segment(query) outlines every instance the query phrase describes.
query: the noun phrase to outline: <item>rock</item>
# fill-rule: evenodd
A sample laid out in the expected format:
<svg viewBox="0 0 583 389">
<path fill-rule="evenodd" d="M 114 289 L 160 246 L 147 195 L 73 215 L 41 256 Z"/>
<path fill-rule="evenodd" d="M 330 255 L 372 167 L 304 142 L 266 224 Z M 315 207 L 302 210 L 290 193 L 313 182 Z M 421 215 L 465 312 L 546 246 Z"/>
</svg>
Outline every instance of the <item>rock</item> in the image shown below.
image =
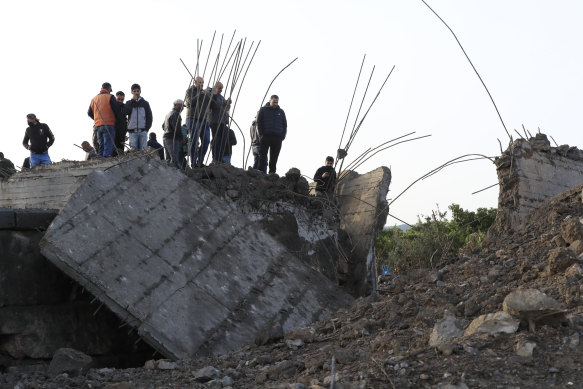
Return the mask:
<svg viewBox="0 0 583 389">
<path fill-rule="evenodd" d="M 559 302 L 536 289 L 517 289 L 505 297 L 503 304 L 504 311 L 518 318 L 522 321 L 528 323 L 530 331 L 534 331 L 536 323 L 543 323 L 556 325 L 565 321 L 565 311 Z"/>
<path fill-rule="evenodd" d="M 133 389 L 130 383 L 128 382 L 119 382 L 117 383 L 113 383 L 105 386 L 103 389 Z"/>
<path fill-rule="evenodd" d="M 569 247 L 575 254 L 577 256 L 583 253 L 583 240 L 578 239 L 570 244 Z"/>
<path fill-rule="evenodd" d="M 514 318 L 509 314 L 503 311 L 502 311 L 491 314 L 482 315 L 472 321 L 471 323 L 465 331 L 464 335 L 467 336 L 477 333 L 513 333 L 517 331 L 520 323 L 520 321 Z"/>
<path fill-rule="evenodd" d="M 297 339 L 301 340 L 306 343 L 312 343 L 316 337 L 316 330 L 312 327 L 301 327 L 303 328 L 298 328 L 286 334 L 285 335 L 285 339 Z"/>
<path fill-rule="evenodd" d="M 287 339 L 285 340 L 287 347 L 293 350 L 297 350 L 299 348 L 304 346 L 304 342 L 300 339 Z"/>
<path fill-rule="evenodd" d="M 557 247 L 566 247 L 567 244 L 561 235 L 557 235 L 550 241 Z"/>
<path fill-rule="evenodd" d="M 307 180 L 303 177 L 300 177 L 296 183 L 294 190 L 297 193 L 301 195 L 307 196 L 309 193 L 309 184 Z"/>
<path fill-rule="evenodd" d="M 516 350 L 516 354 L 519 356 L 527 358 L 532 358 L 534 348 L 538 345 L 535 342 L 523 340 L 524 339 L 519 339 L 516 344 L 515 348 Z"/>
<path fill-rule="evenodd" d="M 547 274 L 548 276 L 562 272 L 577 261 L 576 257 L 571 249 L 558 247 L 550 251 L 547 261 Z"/>
<path fill-rule="evenodd" d="M 583 240 L 583 225 L 578 219 L 574 218 L 569 218 L 562 222 L 560 227 L 561 235 L 565 242 L 570 243 L 574 242 L 577 240 Z"/>
<path fill-rule="evenodd" d="M 47 372 L 50 377 L 54 377 L 60 374 L 65 373 L 73 377 L 86 374 L 92 363 L 92 358 L 89 356 L 79 351 L 69 348 L 61 348 L 56 351 L 50 364 Z"/>
<path fill-rule="evenodd" d="M 276 380 L 281 379 L 290 378 L 296 375 L 298 370 L 298 366 L 293 362 L 289 360 L 285 360 L 281 362 L 270 368 L 266 372 L 267 378 L 271 380 Z"/>
<path fill-rule="evenodd" d="M 463 303 L 463 312 L 464 316 L 469 317 L 473 316 L 474 315 L 479 312 L 482 307 L 478 304 L 472 300 L 468 300 Z"/>
<path fill-rule="evenodd" d="M 160 359 L 162 360 L 158 360 L 156 365 L 158 369 L 163 370 L 174 370 L 178 369 L 178 366 L 176 362 L 166 359 Z"/>
<path fill-rule="evenodd" d="M 144 369 L 151 370 L 155 369 L 156 367 L 155 361 L 153 360 L 147 360 L 144 365 Z"/>
<path fill-rule="evenodd" d="M 268 344 L 274 342 L 278 341 L 284 337 L 284 333 L 283 328 L 280 324 L 277 324 L 261 330 L 257 333 L 254 339 L 254 343 L 259 346 Z"/>
<path fill-rule="evenodd" d="M 233 379 L 229 376 L 224 376 L 221 381 L 222 381 L 223 386 L 232 386 L 233 384 Z"/>
<path fill-rule="evenodd" d="M 583 278 L 583 266 L 577 263 L 576 263 L 572 265 L 565 271 L 565 276 L 574 278 L 579 279 Z"/>
<path fill-rule="evenodd" d="M 299 179 L 301 177 L 301 173 L 299 169 L 295 168 L 290 168 L 286 174 L 285 172 L 285 178 L 291 182 L 296 183 Z"/>
<path fill-rule="evenodd" d="M 451 312 L 446 311 L 444 314 L 444 318 L 436 323 L 430 336 L 429 345 L 436 348 L 445 354 L 446 352 L 453 351 L 453 347 L 451 345 L 451 339 L 457 338 L 463 336 L 463 331 L 460 327 L 459 322 Z"/>
<path fill-rule="evenodd" d="M 198 382 L 207 382 L 216 379 L 220 376 L 220 371 L 217 369 L 211 366 L 207 366 L 205 367 L 200 369 L 195 372 L 193 372 L 194 376 L 194 379 Z"/>
<path fill-rule="evenodd" d="M 436 286 L 438 287 L 442 287 L 446 286 L 446 283 L 443 281 L 439 280 L 436 282 Z"/>
<path fill-rule="evenodd" d="M 205 388 L 212 389 L 221 389 L 223 388 L 223 384 L 221 380 L 215 379 L 210 381 L 209 381 L 205 384 Z"/>
</svg>

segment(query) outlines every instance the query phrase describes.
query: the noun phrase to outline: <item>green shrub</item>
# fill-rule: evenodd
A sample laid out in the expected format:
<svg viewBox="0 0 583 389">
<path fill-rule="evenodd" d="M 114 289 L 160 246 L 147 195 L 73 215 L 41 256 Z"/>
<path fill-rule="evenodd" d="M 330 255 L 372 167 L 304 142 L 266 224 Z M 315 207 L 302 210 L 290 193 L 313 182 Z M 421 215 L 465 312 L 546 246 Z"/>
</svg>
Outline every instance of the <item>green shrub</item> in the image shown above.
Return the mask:
<svg viewBox="0 0 583 389">
<path fill-rule="evenodd" d="M 473 252 L 479 250 L 487 230 L 495 220 L 496 208 L 478 208 L 476 212 L 466 211 L 456 204 L 448 206 L 452 214 L 452 220 L 446 220 L 447 212 L 434 211 L 431 217 L 425 217 L 423 222 L 419 217 L 418 223 L 405 232 L 396 227 L 385 229 L 378 235 L 375 244 L 377 263 L 379 269 L 389 268 L 391 272 L 401 273 L 413 268 L 423 268 L 432 267 L 449 256 L 455 256 L 462 250 Z"/>
</svg>

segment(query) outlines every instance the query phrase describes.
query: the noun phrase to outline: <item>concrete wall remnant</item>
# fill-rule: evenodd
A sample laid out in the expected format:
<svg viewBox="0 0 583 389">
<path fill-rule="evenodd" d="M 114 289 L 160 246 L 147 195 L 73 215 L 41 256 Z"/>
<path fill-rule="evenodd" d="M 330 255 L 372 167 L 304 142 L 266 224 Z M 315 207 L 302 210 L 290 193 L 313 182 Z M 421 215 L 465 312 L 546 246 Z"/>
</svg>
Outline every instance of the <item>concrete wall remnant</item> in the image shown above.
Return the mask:
<svg viewBox="0 0 583 389">
<path fill-rule="evenodd" d="M 141 158 L 125 161 L 105 171 L 96 171 L 88 175 L 50 226 L 41 243 L 41 251 L 49 260 L 96 296 L 123 320 L 137 329 L 142 337 L 169 358 L 186 358 L 226 352 L 252 339 L 265 328 L 280 326 L 287 331 L 323 318 L 340 308 L 349 305 L 353 299 L 331 281 L 298 259 L 254 222 L 235 209 L 232 202 L 215 195 L 179 171 L 155 159 Z"/>
<path fill-rule="evenodd" d="M 348 235 L 348 244 L 344 245 L 347 260 L 340 261 L 343 285 L 349 293 L 360 296 L 369 294 L 376 291 L 377 270 L 374 254 L 374 243 L 377 235 L 385 225 L 389 210 L 386 199 L 391 179 L 391 171 L 386 167 L 380 167 L 370 172 L 362 175 L 352 171 L 344 172 L 339 178 L 335 194 L 338 198 L 340 214 L 340 231 Z"/>
<path fill-rule="evenodd" d="M 44 165 L 19 172 L 4 180 L 0 180 L 0 207 L 5 207 L 13 209 L 33 208 L 38 209 L 62 209 L 67 202 L 69 197 L 84 180 L 87 175 L 96 169 L 104 169 L 115 164 L 118 160 L 110 158 L 84 162 L 65 161 L 49 165 Z"/>
<path fill-rule="evenodd" d="M 552 148 L 546 134 L 538 133 L 535 137 L 528 139 L 517 139 L 495 161 L 497 169 L 500 190 L 498 201 L 498 210 L 495 224 L 491 228 L 489 236 L 500 236 L 509 231 L 520 232 L 524 227 L 525 217 L 545 201 L 578 185 L 583 183 L 583 151 L 567 145 Z"/>
</svg>

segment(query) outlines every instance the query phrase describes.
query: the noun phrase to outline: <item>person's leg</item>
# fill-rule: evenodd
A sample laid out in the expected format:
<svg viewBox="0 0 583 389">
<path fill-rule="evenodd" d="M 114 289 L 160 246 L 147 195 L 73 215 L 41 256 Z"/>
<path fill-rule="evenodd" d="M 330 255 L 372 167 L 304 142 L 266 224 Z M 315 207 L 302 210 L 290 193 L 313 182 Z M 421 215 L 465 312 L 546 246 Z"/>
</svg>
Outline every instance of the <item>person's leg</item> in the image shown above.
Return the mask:
<svg viewBox="0 0 583 389">
<path fill-rule="evenodd" d="M 230 155 L 226 155 L 224 156 L 223 157 L 222 163 L 223 162 L 229 164 L 230 164 L 231 160 L 231 156 Z"/>
<path fill-rule="evenodd" d="M 40 159 L 38 156 L 38 154 L 35 154 L 31 152 L 30 155 L 30 166 L 33 167 L 40 165 Z"/>
<path fill-rule="evenodd" d="M 49 164 L 53 164 L 52 163 L 47 151 L 47 153 L 41 154 L 38 155 L 40 162 L 41 165 Z"/>
<path fill-rule="evenodd" d="M 259 151 L 259 170 L 265 173 L 267 168 L 267 155 L 269 148 L 269 138 L 265 136 L 264 135 L 260 142 Z"/>
<path fill-rule="evenodd" d="M 113 154 L 115 138 L 115 127 L 110 125 L 102 126 L 103 135 L 102 135 L 104 143 L 103 150 L 103 157 L 111 157 Z"/>
<path fill-rule="evenodd" d="M 254 160 L 252 168 L 256 170 L 259 168 L 259 162 L 260 156 L 259 152 L 260 148 L 257 144 L 257 146 L 252 146 L 252 151 Z"/>
<path fill-rule="evenodd" d="M 186 118 L 186 124 L 189 138 L 188 142 L 189 142 L 187 149 L 189 150 L 190 160 L 191 167 L 195 168 L 196 162 L 197 140 L 198 138 L 196 130 L 196 121 L 192 118 Z"/>
<path fill-rule="evenodd" d="M 148 137 L 148 132 L 146 131 L 142 131 L 138 133 L 139 138 L 138 139 L 138 145 L 140 150 L 143 151 L 147 145 Z"/>
<path fill-rule="evenodd" d="M 269 174 L 276 173 L 276 166 L 278 158 L 281 148 L 282 144 L 282 140 L 280 139 L 272 139 L 270 143 L 269 162 Z"/>
<path fill-rule="evenodd" d="M 136 132 L 129 132 L 129 144 L 132 150 L 138 149 L 137 148 L 138 146 L 137 141 L 138 143 L 138 136 Z"/>
<path fill-rule="evenodd" d="M 199 165 L 203 165 L 205 156 L 208 150 L 210 142 L 210 126 L 205 120 L 200 123 L 200 134 L 201 146 L 199 150 L 199 154 L 197 158 Z"/>
<path fill-rule="evenodd" d="M 217 129 L 216 136 L 213 141 L 214 141 L 216 151 L 215 152 L 215 160 L 219 162 L 223 162 L 223 158 L 225 154 L 227 146 L 228 136 L 228 129 L 224 124 L 220 124 Z"/>
</svg>

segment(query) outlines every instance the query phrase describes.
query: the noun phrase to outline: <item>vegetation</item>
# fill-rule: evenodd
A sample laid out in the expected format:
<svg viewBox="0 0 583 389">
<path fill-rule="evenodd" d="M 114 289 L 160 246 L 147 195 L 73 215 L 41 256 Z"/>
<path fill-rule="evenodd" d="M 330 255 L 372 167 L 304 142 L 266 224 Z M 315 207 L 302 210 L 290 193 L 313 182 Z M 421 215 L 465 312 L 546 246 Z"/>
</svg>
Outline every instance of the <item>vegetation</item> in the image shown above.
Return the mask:
<svg viewBox="0 0 583 389">
<path fill-rule="evenodd" d="M 446 220 L 447 212 L 434 211 L 430 217 L 425 217 L 424 222 L 419 218 L 418 223 L 407 231 L 403 231 L 397 227 L 383 230 L 377 237 L 375 247 L 378 270 L 389 268 L 392 273 L 400 273 L 413 268 L 422 268 L 433 267 L 439 261 L 449 256 L 455 256 L 462 250 L 475 251 L 480 249 L 487 230 L 494 222 L 496 215 L 496 208 L 478 208 L 476 212 L 466 211 L 456 204 L 452 204 L 448 207 L 452 214 L 451 220 Z"/>
</svg>

